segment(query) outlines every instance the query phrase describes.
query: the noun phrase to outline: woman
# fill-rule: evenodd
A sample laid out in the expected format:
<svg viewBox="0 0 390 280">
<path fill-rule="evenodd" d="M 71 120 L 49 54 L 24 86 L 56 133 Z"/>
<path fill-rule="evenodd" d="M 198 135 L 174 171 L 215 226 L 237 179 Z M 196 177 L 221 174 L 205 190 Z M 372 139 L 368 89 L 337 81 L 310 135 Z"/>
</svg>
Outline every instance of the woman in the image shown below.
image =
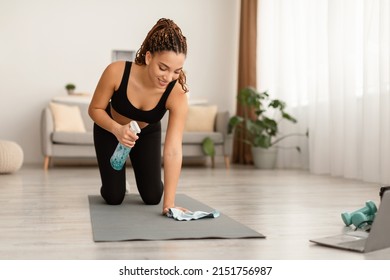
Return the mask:
<svg viewBox="0 0 390 280">
<path fill-rule="evenodd" d="M 110 164 L 110 158 L 119 142 L 126 146 L 131 147 L 130 157 L 134 172 L 138 190 L 144 203 L 151 205 L 159 204 L 164 193 L 162 213 L 166 214 L 170 208 L 178 208 L 185 211 L 187 209 L 175 206 L 175 196 L 180 174 L 182 161 L 182 136 L 188 108 L 186 79 L 183 68 L 187 53 L 186 37 L 182 34 L 181 29 L 171 20 L 162 18 L 158 21 L 149 32 L 137 53 L 134 63 L 121 61 L 111 63 L 104 71 L 99 81 L 89 107 L 89 114 L 94 121 L 94 136 L 95 148 L 102 182 L 101 195 L 108 204 L 117 205 L 122 203 L 126 190 L 125 168 L 119 171 L 114 170 Z M 161 179 L 161 119 L 168 109 L 169 117 L 163 153 L 164 163 L 164 185 Z M 137 135 L 131 132 L 128 125 L 132 120 L 136 121 L 141 128 L 141 132 Z"/>
</svg>

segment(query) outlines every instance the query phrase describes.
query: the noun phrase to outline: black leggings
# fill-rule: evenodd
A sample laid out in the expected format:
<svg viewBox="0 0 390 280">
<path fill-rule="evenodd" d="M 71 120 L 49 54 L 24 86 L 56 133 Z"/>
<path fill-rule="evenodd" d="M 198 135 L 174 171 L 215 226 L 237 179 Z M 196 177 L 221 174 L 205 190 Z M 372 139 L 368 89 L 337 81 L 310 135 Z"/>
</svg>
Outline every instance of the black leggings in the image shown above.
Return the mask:
<svg viewBox="0 0 390 280">
<path fill-rule="evenodd" d="M 160 203 L 163 192 L 163 184 L 161 178 L 161 123 L 159 122 L 154 124 L 150 124 L 142 129 L 138 139 L 135 145 L 130 152 L 130 157 L 135 176 L 138 191 L 145 204 L 154 205 Z M 102 183 L 101 194 L 107 204 L 113 205 L 117 205 L 122 203 L 124 199 L 126 191 L 126 178 L 125 167 L 118 171 L 114 170 L 111 166 L 110 159 L 118 143 L 117 138 L 110 132 L 102 128 L 95 123 L 94 126 L 94 141 L 98 164 Z M 106 112 L 110 115 L 109 108 Z"/>
</svg>

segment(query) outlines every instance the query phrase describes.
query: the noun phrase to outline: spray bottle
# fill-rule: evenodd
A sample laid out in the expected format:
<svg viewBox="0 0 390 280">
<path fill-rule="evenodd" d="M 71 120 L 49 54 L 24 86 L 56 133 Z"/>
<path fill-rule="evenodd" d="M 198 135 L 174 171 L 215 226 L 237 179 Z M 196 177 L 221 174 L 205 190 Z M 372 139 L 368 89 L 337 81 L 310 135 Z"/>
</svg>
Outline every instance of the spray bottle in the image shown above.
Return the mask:
<svg viewBox="0 0 390 280">
<path fill-rule="evenodd" d="M 130 152 L 131 148 L 125 146 L 120 143 L 119 142 L 111 158 L 110 157 L 110 161 L 112 168 L 118 171 L 122 169 Z M 131 121 L 129 125 L 130 129 L 133 133 L 137 134 L 141 132 L 141 130 L 136 121 Z"/>
</svg>

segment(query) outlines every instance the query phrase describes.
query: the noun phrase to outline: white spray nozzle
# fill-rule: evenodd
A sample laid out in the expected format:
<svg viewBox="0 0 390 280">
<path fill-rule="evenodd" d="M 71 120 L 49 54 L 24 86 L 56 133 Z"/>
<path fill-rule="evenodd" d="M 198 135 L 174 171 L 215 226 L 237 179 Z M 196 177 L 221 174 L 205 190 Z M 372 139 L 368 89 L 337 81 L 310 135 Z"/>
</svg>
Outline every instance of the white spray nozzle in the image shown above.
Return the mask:
<svg viewBox="0 0 390 280">
<path fill-rule="evenodd" d="M 137 122 L 135 121 L 131 121 L 130 124 L 130 128 L 133 132 L 137 134 L 141 132 L 141 130 Z"/>
</svg>

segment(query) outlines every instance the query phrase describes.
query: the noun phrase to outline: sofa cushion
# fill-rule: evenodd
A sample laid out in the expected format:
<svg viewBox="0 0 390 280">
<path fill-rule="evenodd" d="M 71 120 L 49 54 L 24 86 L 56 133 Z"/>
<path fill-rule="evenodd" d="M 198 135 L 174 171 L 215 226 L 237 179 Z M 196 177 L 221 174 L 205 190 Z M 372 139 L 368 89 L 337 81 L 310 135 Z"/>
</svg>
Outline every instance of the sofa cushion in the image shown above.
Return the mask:
<svg viewBox="0 0 390 280">
<path fill-rule="evenodd" d="M 94 145 L 93 137 L 93 133 L 92 131 L 88 131 L 83 133 L 77 132 L 53 132 L 52 135 L 52 141 L 55 143 L 62 144 L 66 144 L 87 145 Z"/>
<path fill-rule="evenodd" d="M 188 111 L 187 119 L 186 121 L 184 130 L 194 132 L 210 132 L 214 131 L 215 122 L 215 118 L 217 113 L 217 106 L 213 105 L 208 106 L 189 106 Z"/>
<path fill-rule="evenodd" d="M 183 145 L 197 144 L 201 144 L 206 137 L 208 137 L 212 139 L 212 140 L 215 144 L 219 144 L 223 143 L 223 137 L 222 133 L 216 132 L 184 132 L 183 137 Z M 164 130 L 162 133 L 162 145 L 165 141 L 165 137 L 166 133 Z"/>
<path fill-rule="evenodd" d="M 58 132 L 86 132 L 84 124 L 79 107 L 77 106 L 72 106 L 51 102 L 50 103 L 50 108 L 53 114 L 54 124 L 54 130 Z"/>
</svg>

